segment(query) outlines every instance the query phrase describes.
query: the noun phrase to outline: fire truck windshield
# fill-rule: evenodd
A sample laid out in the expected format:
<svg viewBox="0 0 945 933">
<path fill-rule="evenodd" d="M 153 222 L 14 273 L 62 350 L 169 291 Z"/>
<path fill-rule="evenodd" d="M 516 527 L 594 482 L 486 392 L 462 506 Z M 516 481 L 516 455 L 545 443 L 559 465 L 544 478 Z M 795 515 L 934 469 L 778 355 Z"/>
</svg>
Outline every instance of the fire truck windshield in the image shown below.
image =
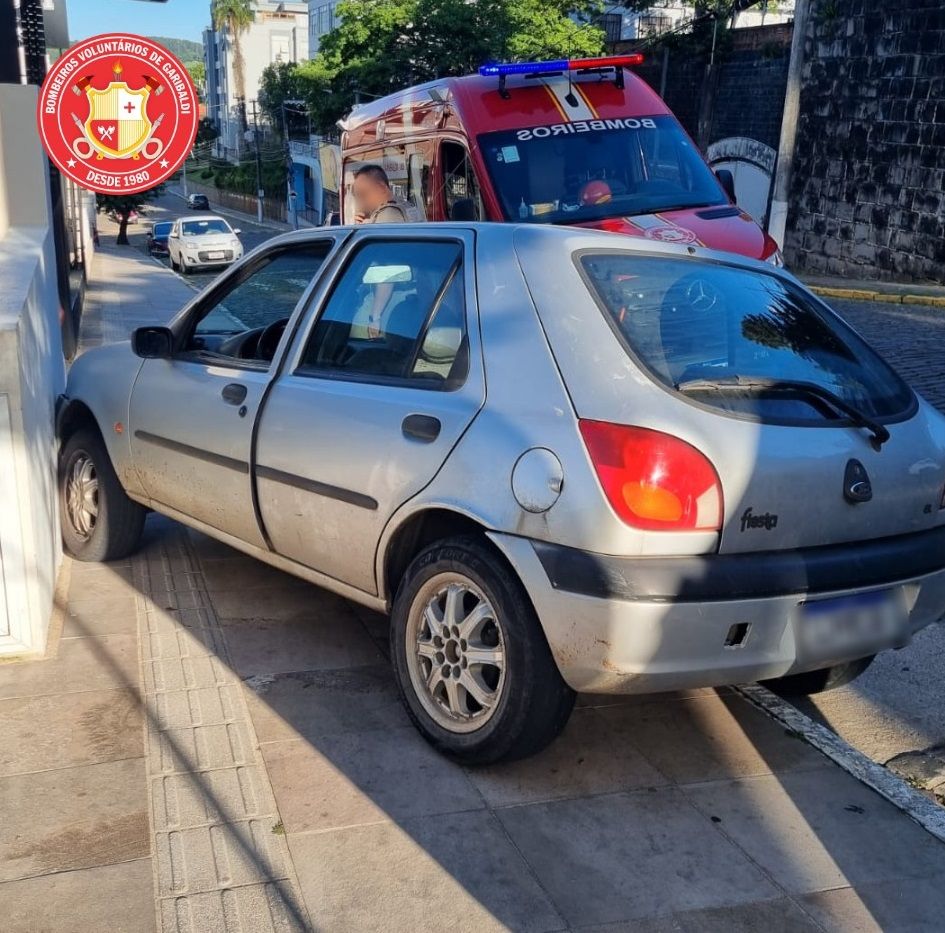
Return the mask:
<svg viewBox="0 0 945 933">
<path fill-rule="evenodd" d="M 588 120 L 479 135 L 479 145 L 507 221 L 573 224 L 621 216 L 726 204 L 728 200 L 715 177 L 673 117 L 661 116 Z"/>
</svg>

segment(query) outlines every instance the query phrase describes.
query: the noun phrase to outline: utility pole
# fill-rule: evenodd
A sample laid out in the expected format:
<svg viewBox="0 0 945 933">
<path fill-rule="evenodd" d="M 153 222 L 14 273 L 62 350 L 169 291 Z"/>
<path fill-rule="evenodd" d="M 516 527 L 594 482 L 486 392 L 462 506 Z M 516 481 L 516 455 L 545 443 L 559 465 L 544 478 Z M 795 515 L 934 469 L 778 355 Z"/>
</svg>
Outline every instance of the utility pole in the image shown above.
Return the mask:
<svg viewBox="0 0 945 933">
<path fill-rule="evenodd" d="M 799 107 L 800 84 L 809 0 L 796 0 L 790 58 L 786 85 L 784 105 L 768 226 L 768 234 L 783 248 L 785 238 L 790 182 L 796 142 Z"/>
<path fill-rule="evenodd" d="M 257 196 L 257 218 L 260 225 L 263 220 L 263 203 L 264 191 L 262 186 L 261 167 L 261 159 L 259 145 L 259 138 L 257 108 L 257 100 L 252 100 L 253 128 L 253 132 L 256 166 Z"/>
</svg>

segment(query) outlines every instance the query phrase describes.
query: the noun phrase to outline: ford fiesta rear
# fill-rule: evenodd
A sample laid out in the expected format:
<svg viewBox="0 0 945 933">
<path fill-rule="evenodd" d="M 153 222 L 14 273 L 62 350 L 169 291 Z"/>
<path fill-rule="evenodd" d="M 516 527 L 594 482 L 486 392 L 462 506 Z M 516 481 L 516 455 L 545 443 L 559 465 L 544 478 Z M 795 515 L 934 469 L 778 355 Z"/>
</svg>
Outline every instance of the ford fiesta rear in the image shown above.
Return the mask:
<svg viewBox="0 0 945 933">
<path fill-rule="evenodd" d="M 563 675 L 576 690 L 639 692 L 772 679 L 787 688 L 809 693 L 855 677 L 878 651 L 907 644 L 916 630 L 940 618 L 945 608 L 945 424 L 855 332 L 791 277 L 758 264 L 730 262 L 715 253 L 692 258 L 665 246 L 653 254 L 622 248 L 602 249 L 599 239 L 573 237 L 571 268 L 551 271 L 541 258 L 540 238 L 521 230 L 517 252 L 577 417 L 576 437 L 596 486 L 596 498 L 585 495 L 583 509 L 595 517 L 554 540 L 506 543 L 533 598 Z"/>
</svg>

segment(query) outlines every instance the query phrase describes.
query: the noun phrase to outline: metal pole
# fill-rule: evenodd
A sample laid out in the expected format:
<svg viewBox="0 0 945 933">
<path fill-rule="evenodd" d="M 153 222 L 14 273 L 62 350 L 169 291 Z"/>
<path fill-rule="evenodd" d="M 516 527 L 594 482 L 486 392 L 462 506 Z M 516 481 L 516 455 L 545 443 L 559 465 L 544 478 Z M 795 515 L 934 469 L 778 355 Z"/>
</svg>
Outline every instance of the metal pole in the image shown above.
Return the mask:
<svg viewBox="0 0 945 933">
<path fill-rule="evenodd" d="M 767 231 L 783 249 L 788 211 L 788 199 L 799 115 L 799 103 L 801 76 L 806 25 L 809 9 L 807 0 L 796 0 L 790 60 L 788 71 L 782 120 L 772 197 Z"/>
<path fill-rule="evenodd" d="M 261 159 L 259 147 L 259 138 L 257 112 L 257 103 L 255 99 L 252 102 L 253 124 L 253 132 L 255 152 L 256 166 L 257 196 L 257 218 L 260 225 L 263 220 L 263 198 L 264 194 L 262 185 L 261 170 Z"/>
</svg>

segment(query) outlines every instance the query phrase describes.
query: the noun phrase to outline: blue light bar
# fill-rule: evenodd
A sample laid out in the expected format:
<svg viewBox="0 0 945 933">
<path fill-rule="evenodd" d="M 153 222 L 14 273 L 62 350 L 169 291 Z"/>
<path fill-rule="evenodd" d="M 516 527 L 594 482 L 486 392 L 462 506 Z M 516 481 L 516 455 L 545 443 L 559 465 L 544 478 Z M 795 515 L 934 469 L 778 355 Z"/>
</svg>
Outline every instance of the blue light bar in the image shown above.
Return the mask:
<svg viewBox="0 0 945 933">
<path fill-rule="evenodd" d="M 569 59 L 536 62 L 500 63 L 488 63 L 480 66 L 479 71 L 480 76 L 488 77 L 556 72 L 569 71 Z"/>
</svg>

